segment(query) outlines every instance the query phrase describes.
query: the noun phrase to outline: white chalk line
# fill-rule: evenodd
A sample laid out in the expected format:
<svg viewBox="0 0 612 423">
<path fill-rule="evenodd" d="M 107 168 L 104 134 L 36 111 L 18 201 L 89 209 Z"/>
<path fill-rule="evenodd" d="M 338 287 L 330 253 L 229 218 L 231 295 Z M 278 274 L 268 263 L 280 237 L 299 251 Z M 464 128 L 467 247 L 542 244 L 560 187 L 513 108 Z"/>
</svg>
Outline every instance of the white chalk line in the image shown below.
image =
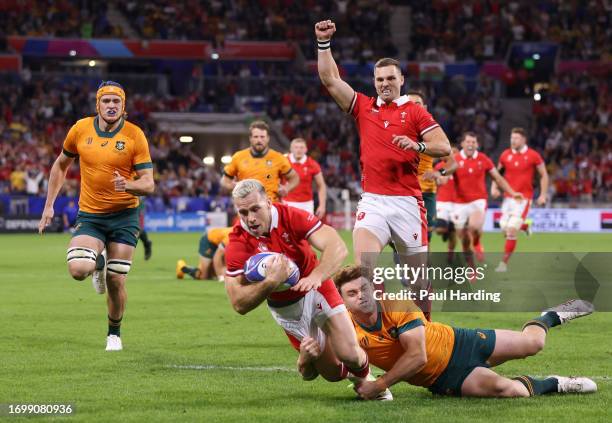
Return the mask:
<svg viewBox="0 0 612 423">
<path fill-rule="evenodd" d="M 217 370 L 240 371 L 276 372 L 296 372 L 296 369 L 287 367 L 273 366 L 266 367 L 264 366 L 260 367 L 248 366 L 225 366 L 206 364 L 201 365 L 169 365 L 165 367 L 170 368 L 188 370 Z M 608 381 L 612 380 L 612 376 L 597 375 L 599 376 L 584 376 L 594 380 Z M 546 378 L 550 375 L 529 375 L 532 377 L 542 379 Z M 379 373 L 374 371 L 373 373 Z"/>
<path fill-rule="evenodd" d="M 169 365 L 165 367 L 186 370 L 217 370 L 240 371 L 247 371 L 270 372 L 296 372 L 296 369 L 291 368 L 287 367 L 279 367 L 275 366 L 265 367 L 241 366 L 231 366 L 209 365 Z"/>
</svg>

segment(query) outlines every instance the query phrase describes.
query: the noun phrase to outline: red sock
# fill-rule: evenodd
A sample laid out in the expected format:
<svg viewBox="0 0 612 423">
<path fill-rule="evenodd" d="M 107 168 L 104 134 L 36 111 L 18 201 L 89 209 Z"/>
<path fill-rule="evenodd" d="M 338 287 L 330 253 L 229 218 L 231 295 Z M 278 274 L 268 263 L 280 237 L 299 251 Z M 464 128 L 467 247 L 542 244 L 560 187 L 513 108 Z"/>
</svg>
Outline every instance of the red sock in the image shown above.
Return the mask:
<svg viewBox="0 0 612 423">
<path fill-rule="evenodd" d="M 447 260 L 450 264 L 451 263 L 454 261 L 454 249 L 450 249 L 449 247 L 447 258 Z"/>
<path fill-rule="evenodd" d="M 515 239 L 507 238 L 505 244 L 505 252 L 503 258 L 503 262 L 507 264 L 510 258 L 510 257 L 514 251 L 516 246 L 517 240 Z"/>
<path fill-rule="evenodd" d="M 521 227 L 520 230 L 525 231 L 527 231 L 529 227 L 530 226 L 524 223 Z"/>
<path fill-rule="evenodd" d="M 473 236 L 473 245 L 476 246 L 480 245 L 480 241 L 481 235 L 480 233 L 475 233 Z"/>
<path fill-rule="evenodd" d="M 348 374 L 348 368 L 343 364 L 345 363 L 340 362 L 338 366 L 339 375 L 340 375 L 338 380 L 342 380 L 347 378 Z"/>
<path fill-rule="evenodd" d="M 351 368 L 348 369 L 351 373 L 357 377 L 362 378 L 366 378 L 370 371 L 369 366 L 369 361 L 366 354 L 366 360 L 363 366 L 359 368 L 355 369 Z"/>
</svg>

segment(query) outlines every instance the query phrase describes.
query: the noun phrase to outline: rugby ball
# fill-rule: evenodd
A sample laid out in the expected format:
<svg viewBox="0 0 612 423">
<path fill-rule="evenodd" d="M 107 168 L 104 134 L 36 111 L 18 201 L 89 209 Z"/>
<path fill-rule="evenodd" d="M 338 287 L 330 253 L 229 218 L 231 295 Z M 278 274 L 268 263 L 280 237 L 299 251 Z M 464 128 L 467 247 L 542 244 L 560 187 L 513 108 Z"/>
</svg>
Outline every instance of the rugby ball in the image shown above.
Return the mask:
<svg viewBox="0 0 612 423">
<path fill-rule="evenodd" d="M 271 252 L 266 252 L 262 253 L 259 253 L 250 257 L 245 264 L 244 271 L 245 278 L 252 283 L 263 281 L 266 277 L 267 265 L 275 256 L 282 255 L 281 253 Z M 300 272 L 296 263 L 292 260 L 288 258 L 290 269 L 290 273 L 288 279 L 282 284 L 281 284 L 277 290 L 284 290 L 295 285 L 300 279 Z"/>
</svg>

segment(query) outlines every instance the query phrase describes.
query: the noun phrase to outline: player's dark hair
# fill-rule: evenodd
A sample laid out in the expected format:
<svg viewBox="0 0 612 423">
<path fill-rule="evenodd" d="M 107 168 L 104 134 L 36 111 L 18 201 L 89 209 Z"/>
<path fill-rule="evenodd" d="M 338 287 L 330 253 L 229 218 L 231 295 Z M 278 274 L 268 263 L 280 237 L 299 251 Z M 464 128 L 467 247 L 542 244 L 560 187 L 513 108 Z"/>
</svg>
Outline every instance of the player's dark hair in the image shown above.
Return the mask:
<svg viewBox="0 0 612 423">
<path fill-rule="evenodd" d="M 100 85 L 98 86 L 98 90 L 103 87 L 108 86 L 115 86 L 125 91 L 122 85 L 114 81 L 110 81 L 101 81 Z"/>
<path fill-rule="evenodd" d="M 411 95 L 420 97 L 422 100 L 423 104 L 427 104 L 427 99 L 423 91 L 416 89 L 411 89 L 406 92 L 406 95 Z"/>
<path fill-rule="evenodd" d="M 264 130 L 269 134 L 270 134 L 270 130 L 269 126 L 265 121 L 261 120 L 257 120 L 252 122 L 249 126 L 249 135 L 250 135 L 253 129 L 257 129 Z"/>
<path fill-rule="evenodd" d="M 378 68 L 390 66 L 395 66 L 401 74 L 402 72 L 400 62 L 392 58 L 382 58 L 377 61 L 374 66 L 375 69 Z"/>
<path fill-rule="evenodd" d="M 466 138 L 468 136 L 474 137 L 474 138 L 478 139 L 478 137 L 476 133 L 472 131 L 467 131 L 463 133 L 461 137 L 460 142 L 463 142 Z"/>
<path fill-rule="evenodd" d="M 520 127 L 515 127 L 511 129 L 511 134 L 514 133 L 520 134 L 522 136 L 526 139 L 527 139 L 527 134 L 524 128 Z"/>
<path fill-rule="evenodd" d="M 359 265 L 347 265 L 341 269 L 335 274 L 332 277 L 332 279 L 335 284 L 338 291 L 340 292 L 343 285 L 358 278 L 362 277 L 370 281 L 372 280 L 372 273 L 371 269 L 365 266 Z"/>
</svg>

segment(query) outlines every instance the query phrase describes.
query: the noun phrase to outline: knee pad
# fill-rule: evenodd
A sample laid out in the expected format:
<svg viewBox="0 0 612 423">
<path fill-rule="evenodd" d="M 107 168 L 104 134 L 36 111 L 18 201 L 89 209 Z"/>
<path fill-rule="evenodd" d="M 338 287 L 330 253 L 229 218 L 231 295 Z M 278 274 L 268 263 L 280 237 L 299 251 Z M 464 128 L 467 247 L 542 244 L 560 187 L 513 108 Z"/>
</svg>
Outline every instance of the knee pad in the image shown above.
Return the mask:
<svg viewBox="0 0 612 423">
<path fill-rule="evenodd" d="M 109 259 L 107 265 L 107 271 L 114 274 L 121 275 L 127 275 L 131 267 L 131 261 L 119 259 Z"/>
<path fill-rule="evenodd" d="M 80 261 L 93 263 L 95 265 L 97 257 L 97 252 L 92 249 L 84 247 L 72 247 L 67 250 L 67 263 L 73 262 Z"/>
<path fill-rule="evenodd" d="M 521 227 L 523 223 L 523 219 L 519 216 L 510 216 L 508 220 L 507 219 L 506 227 L 507 229 L 511 229 L 520 230 Z"/>
</svg>

